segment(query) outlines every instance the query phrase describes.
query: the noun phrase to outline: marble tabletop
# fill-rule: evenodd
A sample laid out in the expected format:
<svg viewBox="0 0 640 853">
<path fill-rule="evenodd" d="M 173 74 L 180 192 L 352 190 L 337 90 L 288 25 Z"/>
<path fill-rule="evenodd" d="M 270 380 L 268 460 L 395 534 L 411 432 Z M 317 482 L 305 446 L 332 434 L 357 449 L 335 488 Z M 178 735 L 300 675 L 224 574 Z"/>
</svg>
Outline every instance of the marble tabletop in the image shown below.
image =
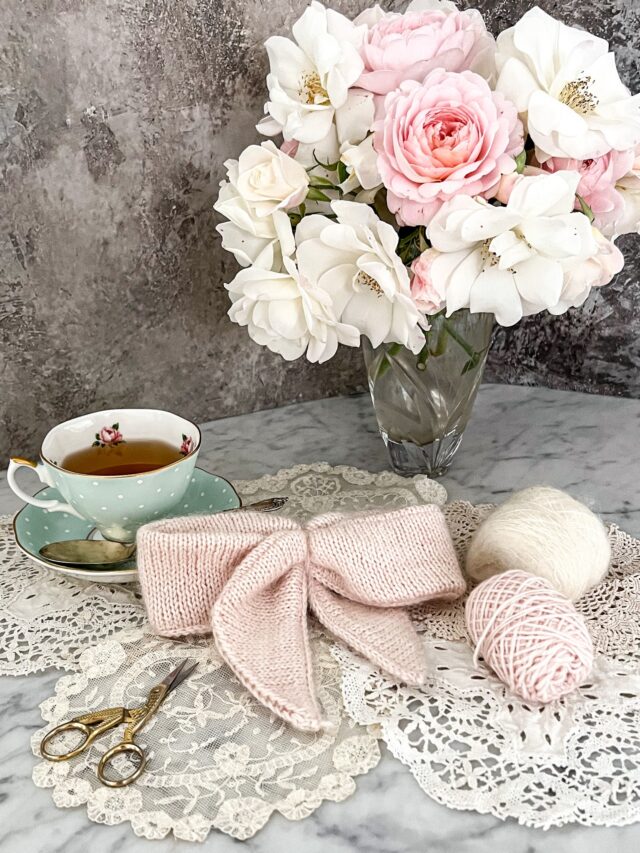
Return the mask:
<svg viewBox="0 0 640 853">
<path fill-rule="evenodd" d="M 481 389 L 471 422 L 450 473 L 442 481 L 452 498 L 464 498 L 474 502 L 499 501 L 509 492 L 527 485 L 544 483 L 566 489 L 630 533 L 640 537 L 639 425 L 640 401 L 531 388 L 485 385 Z M 357 793 L 343 804 L 325 803 L 308 819 L 293 823 L 277 815 L 252 839 L 242 844 L 214 831 L 203 846 L 216 852 L 279 853 L 284 849 L 310 853 L 491 853 L 600 853 L 601 849 L 637 849 L 640 845 L 640 825 L 618 828 L 590 828 L 570 826 L 545 832 L 469 812 L 453 812 L 427 798 L 410 774 L 394 759 L 385 754 L 378 768 L 357 780 Z M 198 849 L 190 843 L 168 840 L 149 842 L 135 837 L 128 822 L 112 827 L 90 823 L 83 808 L 60 810 L 53 805 L 49 791 L 36 788 L 30 780 L 33 759 L 29 747 L 29 735 L 42 724 L 37 705 L 52 694 L 60 673 L 50 672 L 25 678 L 0 678 L 0 853 L 132 853 L 145 848 L 154 853 L 184 853 Z M 361 396 L 318 401 L 207 423 L 199 465 L 230 478 L 248 479 L 302 462 L 325 461 L 331 464 L 347 464 L 375 471 L 387 468 L 385 449 L 378 435 L 369 397 Z M 0 513 L 12 512 L 20 505 L 0 476 Z"/>
</svg>

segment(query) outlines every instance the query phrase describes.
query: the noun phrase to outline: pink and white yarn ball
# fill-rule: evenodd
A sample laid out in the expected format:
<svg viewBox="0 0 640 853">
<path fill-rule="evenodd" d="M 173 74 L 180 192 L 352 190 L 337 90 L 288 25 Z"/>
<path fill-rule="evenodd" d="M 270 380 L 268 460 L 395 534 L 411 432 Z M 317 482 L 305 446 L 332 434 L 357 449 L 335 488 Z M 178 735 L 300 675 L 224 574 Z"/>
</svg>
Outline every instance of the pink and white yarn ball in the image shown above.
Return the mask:
<svg viewBox="0 0 640 853">
<path fill-rule="evenodd" d="M 518 570 L 512 570 L 490 577 L 472 591 L 466 603 L 465 614 L 467 628 L 475 646 L 474 663 L 481 656 L 501 681 L 516 694 L 528 701 L 546 703 L 556 700 L 571 692 L 588 678 L 593 665 L 593 645 L 584 620 L 568 598 L 555 589 L 546 579 Z"/>
</svg>

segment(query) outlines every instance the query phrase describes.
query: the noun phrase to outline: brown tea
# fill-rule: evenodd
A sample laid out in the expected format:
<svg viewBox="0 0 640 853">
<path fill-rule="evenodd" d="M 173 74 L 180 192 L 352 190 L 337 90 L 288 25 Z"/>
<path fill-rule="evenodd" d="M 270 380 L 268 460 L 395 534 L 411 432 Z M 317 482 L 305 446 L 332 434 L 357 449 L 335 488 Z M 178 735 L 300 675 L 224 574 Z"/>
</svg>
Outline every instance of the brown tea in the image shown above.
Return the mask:
<svg viewBox="0 0 640 853">
<path fill-rule="evenodd" d="M 61 467 L 72 472 L 100 476 L 117 476 L 144 473 L 176 462 L 183 458 L 180 449 L 161 440 L 142 439 L 117 442 L 117 445 L 92 446 L 70 453 L 61 463 Z"/>
</svg>

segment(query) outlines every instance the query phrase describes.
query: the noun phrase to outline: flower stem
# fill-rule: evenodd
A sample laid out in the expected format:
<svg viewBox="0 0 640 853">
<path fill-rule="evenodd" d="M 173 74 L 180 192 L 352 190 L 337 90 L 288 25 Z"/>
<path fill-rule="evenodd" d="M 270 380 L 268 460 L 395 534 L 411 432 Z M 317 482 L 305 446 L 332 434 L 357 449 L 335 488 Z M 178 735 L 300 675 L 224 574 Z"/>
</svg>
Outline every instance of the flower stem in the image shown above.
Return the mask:
<svg viewBox="0 0 640 853">
<path fill-rule="evenodd" d="M 488 350 L 491 344 L 479 351 L 474 350 L 472 346 L 463 338 L 456 331 L 445 317 L 443 321 L 443 328 L 456 342 L 468 356 L 468 360 L 464 365 L 461 372 L 461 376 L 471 371 L 478 367 L 483 356 Z"/>
<path fill-rule="evenodd" d="M 375 375 L 374 378 L 374 382 L 383 376 L 391 366 L 391 363 L 388 356 L 392 357 L 398 354 L 403 348 L 401 344 L 397 343 L 391 344 L 381 360 Z"/>
<path fill-rule="evenodd" d="M 476 360 L 480 354 L 473 350 L 472 346 L 459 335 L 450 323 L 448 319 L 443 319 L 443 326 L 447 333 L 452 337 L 471 359 Z"/>
</svg>

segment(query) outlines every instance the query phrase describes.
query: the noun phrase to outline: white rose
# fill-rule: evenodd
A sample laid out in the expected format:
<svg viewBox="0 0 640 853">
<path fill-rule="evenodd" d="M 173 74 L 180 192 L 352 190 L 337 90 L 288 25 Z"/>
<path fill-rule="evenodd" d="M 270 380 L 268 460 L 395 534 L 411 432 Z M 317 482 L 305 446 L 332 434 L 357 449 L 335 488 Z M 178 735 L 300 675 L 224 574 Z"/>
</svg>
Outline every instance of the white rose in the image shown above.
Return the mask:
<svg viewBox="0 0 640 853">
<path fill-rule="evenodd" d="M 629 91 L 620 81 L 613 54 L 608 51 L 608 42 L 580 29 L 564 25 L 535 6 L 523 16 L 515 26 L 502 32 L 497 39 L 496 63 L 500 74 L 496 88 L 507 96 L 516 106 L 535 144 L 539 163 L 553 157 L 566 157 L 582 160 L 598 157 L 613 149 L 620 151 L 632 148 L 640 141 L 640 95 L 631 97 Z"/>
<path fill-rule="evenodd" d="M 293 234 L 288 216 L 284 210 L 275 210 L 272 215 L 258 216 L 254 205 L 249 203 L 238 190 L 239 169 L 237 160 L 230 160 L 225 163 L 227 170 L 227 180 L 221 182 L 219 196 L 213 208 L 229 220 L 218 225 L 216 229 L 222 238 L 222 245 L 224 249 L 233 253 L 238 263 L 246 267 L 254 264 L 261 268 L 279 271 L 282 267 L 282 254 L 292 254 L 294 247 Z"/>
<path fill-rule="evenodd" d="M 291 29 L 296 42 L 276 35 L 265 42 L 270 62 L 270 72 L 266 78 L 270 98 L 264 110 L 271 116 L 257 126 L 260 131 L 271 136 L 281 132 L 286 140 L 294 139 L 304 143 L 315 143 L 325 138 L 330 131 L 336 110 L 345 104 L 350 87 L 357 81 L 364 67 L 359 51 L 366 30 L 365 26 L 357 26 L 341 14 L 326 8 L 314 0 Z"/>
<path fill-rule="evenodd" d="M 348 179 L 341 184 L 342 192 L 350 192 L 361 187 L 366 192 L 366 198 L 358 196 L 358 201 L 371 202 L 382 185 L 381 179 L 377 164 L 377 155 L 373 146 L 373 134 L 356 146 L 347 144 L 342 147 L 341 159 L 349 171 Z"/>
<path fill-rule="evenodd" d="M 269 216 L 279 210 L 286 210 L 296 207 L 304 201 L 308 190 L 309 178 L 303 166 L 277 148 L 273 142 L 268 141 L 258 145 L 252 145 L 246 148 L 239 157 L 236 184 L 238 192 L 259 218 Z"/>
<path fill-rule="evenodd" d="M 577 172 L 559 171 L 552 174 L 521 176 L 512 189 L 506 207 L 495 207 L 483 200 L 461 195 L 444 204 L 428 225 L 428 237 L 438 254 L 430 262 L 429 275 L 434 287 L 446 296 L 447 316 L 464 306 L 472 311 L 494 313 L 498 323 L 504 326 L 514 325 L 523 317 L 546 309 L 561 312 L 565 270 L 592 257 L 598 251 L 587 216 L 573 210 L 579 176 Z"/>
<path fill-rule="evenodd" d="M 283 260 L 284 272 L 278 272 L 252 267 L 240 271 L 233 281 L 225 286 L 229 292 L 233 304 L 228 313 L 231 320 L 246 327 L 251 338 L 257 343 L 281 355 L 287 360 L 293 360 L 306 353 L 309 361 L 322 363 L 334 355 L 340 343 L 357 347 L 360 339 L 358 329 L 337 320 L 329 294 L 320 288 L 313 286 L 298 270 L 293 260 L 285 256 Z"/>
<path fill-rule="evenodd" d="M 624 265 L 624 257 L 615 244 L 609 240 L 596 228 L 592 226 L 592 232 L 597 249 L 596 254 L 580 261 L 565 263 L 565 273 L 563 287 L 558 304 L 549 308 L 550 314 L 562 314 L 571 307 L 578 307 L 584 303 L 592 288 L 607 285 L 617 273 L 621 271 Z"/>
<path fill-rule="evenodd" d="M 377 165 L 377 155 L 373 147 L 373 136 L 370 132 L 374 121 L 374 102 L 372 93 L 355 89 L 350 92 L 346 104 L 336 112 L 335 122 L 336 132 L 340 153 L 340 158 L 347 168 L 349 178 L 340 185 L 343 192 L 347 193 L 361 188 L 367 192 L 358 196 L 358 201 L 371 202 L 382 182 Z"/>
<path fill-rule="evenodd" d="M 345 201 L 335 201 L 330 205 L 337 216 L 336 224 L 319 215 L 305 217 L 296 229 L 297 257 L 299 270 L 311 283 L 329 295 L 337 318 L 367 336 L 374 347 L 384 342 L 397 342 L 418 353 L 424 345 L 424 335 L 421 328 L 422 319 L 411 297 L 408 272 L 396 252 L 398 236 L 393 226 L 381 221 L 368 205 Z"/>
<path fill-rule="evenodd" d="M 622 217 L 615 223 L 614 228 L 616 234 L 621 235 L 634 232 L 640 234 L 640 155 L 634 161 L 631 171 L 617 182 L 616 189 L 621 195 L 624 207 Z"/>
</svg>

